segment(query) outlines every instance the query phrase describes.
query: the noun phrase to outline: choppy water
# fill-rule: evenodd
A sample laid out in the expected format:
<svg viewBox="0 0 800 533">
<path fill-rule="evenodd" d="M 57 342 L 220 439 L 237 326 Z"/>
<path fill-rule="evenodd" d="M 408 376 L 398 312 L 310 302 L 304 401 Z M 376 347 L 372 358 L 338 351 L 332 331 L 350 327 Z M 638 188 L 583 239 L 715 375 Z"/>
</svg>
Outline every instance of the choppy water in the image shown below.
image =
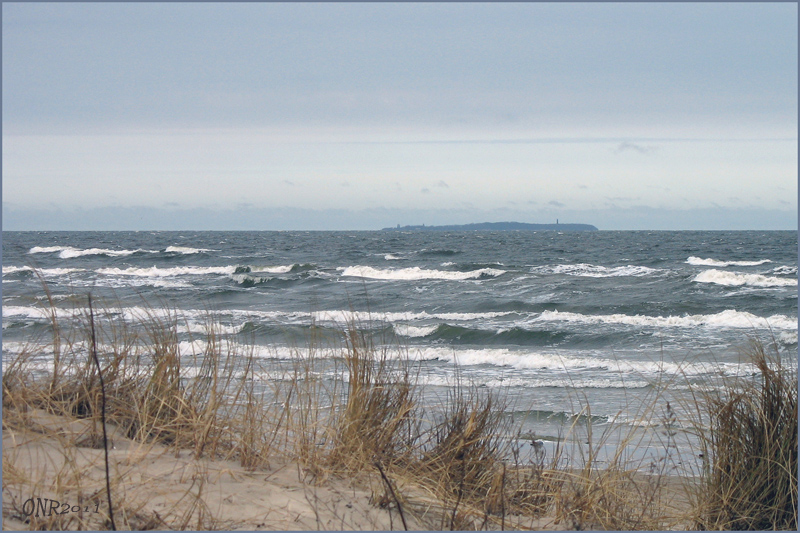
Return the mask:
<svg viewBox="0 0 800 533">
<path fill-rule="evenodd" d="M 719 377 L 753 373 L 741 354 L 752 336 L 776 343 L 788 354 L 797 355 L 797 235 L 793 232 L 347 232 L 3 232 L 3 352 L 6 359 L 20 343 L 48 326 L 41 309 L 43 290 L 32 268 L 39 268 L 55 298 L 68 309 L 67 295 L 88 293 L 118 299 L 125 314 L 136 317 L 145 301 L 177 308 L 181 315 L 182 350 L 198 350 L 189 340 L 211 314 L 236 343 L 255 343 L 255 353 L 276 362 L 291 357 L 291 348 L 307 343 L 312 325 L 336 337 L 347 320 L 354 320 L 378 342 L 398 346 L 423 367 L 419 378 L 432 390 L 452 384 L 455 377 L 502 392 L 514 402 L 510 410 L 532 433 L 549 439 L 589 402 L 592 419 L 599 427 L 612 421 L 639 423 L 633 405 L 653 391 L 653 384 L 682 376 L 682 383 L 714 384 Z"/>
</svg>

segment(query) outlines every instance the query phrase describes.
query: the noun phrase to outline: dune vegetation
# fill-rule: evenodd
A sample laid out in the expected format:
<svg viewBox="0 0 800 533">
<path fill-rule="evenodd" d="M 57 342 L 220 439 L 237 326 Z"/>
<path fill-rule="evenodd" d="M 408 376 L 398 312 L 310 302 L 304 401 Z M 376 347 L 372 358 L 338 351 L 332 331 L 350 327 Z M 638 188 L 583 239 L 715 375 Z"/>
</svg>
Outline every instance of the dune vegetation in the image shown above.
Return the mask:
<svg viewBox="0 0 800 533">
<path fill-rule="evenodd" d="M 311 334 L 287 367 L 255 356 L 247 344 L 233 341 L 210 316 L 202 333 L 194 333 L 190 350 L 180 338 L 181 315 L 165 306 L 149 307 L 138 316 L 127 315 L 119 307 L 75 296 L 73 313 L 57 309 L 51 299 L 42 309 L 51 322 L 45 335 L 3 355 L 3 529 L 415 529 L 440 530 L 555 529 L 663 530 L 668 529 L 797 529 L 797 368 L 783 365 L 777 348 L 754 344 L 748 356 L 761 372 L 754 377 L 731 380 L 721 389 L 693 390 L 690 431 L 695 431 L 707 467 L 695 477 L 675 476 L 669 466 L 669 437 L 676 424 L 674 409 L 657 396 L 640 410 L 667 436 L 662 465 L 648 471 L 617 458 L 599 465 L 590 451 L 604 439 L 588 431 L 588 453 L 579 467 L 565 462 L 561 454 L 521 454 L 521 446 L 533 446 L 504 413 L 510 398 L 460 381 L 436 407 L 422 400 L 418 363 L 405 356 L 402 345 L 375 345 L 355 321 L 345 325 L 336 344 Z"/>
</svg>

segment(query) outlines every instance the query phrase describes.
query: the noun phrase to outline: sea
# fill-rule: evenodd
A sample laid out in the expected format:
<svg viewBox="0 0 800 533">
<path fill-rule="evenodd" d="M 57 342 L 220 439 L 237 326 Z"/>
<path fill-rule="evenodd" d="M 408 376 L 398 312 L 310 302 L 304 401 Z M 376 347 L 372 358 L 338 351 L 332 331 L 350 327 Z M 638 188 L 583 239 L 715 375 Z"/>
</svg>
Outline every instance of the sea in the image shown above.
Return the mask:
<svg viewBox="0 0 800 533">
<path fill-rule="evenodd" d="M 202 333 L 211 317 L 227 341 L 245 346 L 268 368 L 286 368 L 297 354 L 322 338 L 334 348 L 319 352 L 334 363 L 339 356 L 343 331 L 349 326 L 361 329 L 376 347 L 414 367 L 425 401 L 441 406 L 456 385 L 501 397 L 511 428 L 505 438 L 517 440 L 519 448 L 555 456 L 571 443 L 570 460 L 591 453 L 594 461 L 608 461 L 621 444 L 633 442 L 619 431 L 637 431 L 650 437 L 632 446 L 630 457 L 650 469 L 666 456 L 689 471 L 703 467 L 697 442 L 688 429 L 675 438 L 673 427 L 692 428 L 686 401 L 689 391 L 715 391 L 725 379 L 758 377 L 746 354 L 753 341 L 760 341 L 796 367 L 798 319 L 798 233 L 791 231 L 335 231 L 143 231 L 135 232 L 2 232 L 2 325 L 4 365 L 32 339 L 47 339 L 46 288 L 64 316 L 84 308 L 88 293 L 97 301 L 112 302 L 126 318 L 141 316 L 145 308 L 174 310 L 182 355 L 202 354 Z"/>
</svg>

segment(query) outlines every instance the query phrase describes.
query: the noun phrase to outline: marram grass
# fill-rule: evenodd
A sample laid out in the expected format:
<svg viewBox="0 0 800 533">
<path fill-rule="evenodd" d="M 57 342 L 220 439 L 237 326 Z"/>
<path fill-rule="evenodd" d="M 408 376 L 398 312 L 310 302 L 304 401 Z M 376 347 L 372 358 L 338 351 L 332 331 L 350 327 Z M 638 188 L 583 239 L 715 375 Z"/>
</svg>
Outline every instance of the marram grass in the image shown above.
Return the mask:
<svg viewBox="0 0 800 533">
<path fill-rule="evenodd" d="M 52 305 L 44 310 L 52 319 L 49 340 L 36 339 L 3 362 L 3 432 L 37 427 L 31 412 L 42 412 L 60 419 L 89 421 L 92 431 L 80 444 L 61 437 L 55 479 L 25 467 L 20 450 L 3 448 L 3 516 L 19 518 L 32 529 L 106 529 L 111 524 L 103 513 L 42 520 L 24 517 L 20 507 L 31 490 L 45 491 L 69 501 L 96 502 L 103 495 L 83 479 L 74 454 L 76 445 L 101 447 L 99 374 L 88 357 L 90 326 L 96 327 L 99 362 L 106 390 L 106 417 L 114 430 L 140 444 L 143 450 L 156 443 L 199 460 L 233 459 L 250 471 L 268 472 L 277 460 L 296 463 L 304 483 L 318 485 L 337 477 L 377 479 L 375 505 L 402 511 L 402 523 L 415 516 L 429 529 L 531 529 L 547 516 L 551 526 L 568 529 L 797 529 L 797 370 L 780 365 L 780 356 L 755 343 L 749 353 L 760 373 L 754 381 L 732 381 L 717 393 L 696 393 L 696 410 L 707 425 L 697 424 L 709 466 L 696 480 L 668 484 L 666 468 L 649 476 L 622 461 L 622 453 L 600 466 L 590 450 L 604 442 L 588 433 L 590 453 L 581 467 L 565 466 L 560 455 L 520 460 L 518 429 L 505 414 L 509 398 L 458 380 L 437 410 L 423 404 L 416 364 L 403 356 L 403 349 L 374 345 L 356 322 L 342 329 L 340 342 L 332 345 L 311 337 L 305 347 L 296 349 L 293 363 L 278 375 L 245 344 L 235 343 L 209 315 L 204 333 L 196 335 L 192 355 L 181 354 L 178 330 L 182 318 L 170 309 L 150 309 L 138 317 L 125 318 L 118 308 L 104 307 L 93 317 L 59 318 Z M 168 511 L 155 512 L 144 496 L 134 501 L 115 498 L 121 508 L 115 511 L 119 528 L 215 529 L 232 526 L 218 521 L 204 500 L 207 479 L 199 469 L 192 487 Z M 658 399 L 640 409 L 642 418 L 668 419 L 661 425 L 669 431 L 674 413 Z M 117 469 L 111 489 L 121 494 L 134 481 L 135 469 Z"/>
</svg>

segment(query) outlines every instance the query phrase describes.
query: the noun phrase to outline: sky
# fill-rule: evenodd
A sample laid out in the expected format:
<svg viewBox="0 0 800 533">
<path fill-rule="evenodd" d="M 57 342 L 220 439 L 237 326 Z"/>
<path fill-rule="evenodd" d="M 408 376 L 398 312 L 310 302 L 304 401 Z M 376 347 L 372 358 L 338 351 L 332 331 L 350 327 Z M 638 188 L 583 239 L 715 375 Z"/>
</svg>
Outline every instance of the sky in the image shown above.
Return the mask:
<svg viewBox="0 0 800 533">
<path fill-rule="evenodd" d="M 314 4 L 2 3 L 2 221 L 4 230 L 148 230 L 153 229 L 366 230 L 398 225 L 453 224 L 493 221 L 588 223 L 606 230 L 797 229 L 798 167 L 798 16 L 796 3 L 508 3 L 330 3 Z"/>
</svg>

